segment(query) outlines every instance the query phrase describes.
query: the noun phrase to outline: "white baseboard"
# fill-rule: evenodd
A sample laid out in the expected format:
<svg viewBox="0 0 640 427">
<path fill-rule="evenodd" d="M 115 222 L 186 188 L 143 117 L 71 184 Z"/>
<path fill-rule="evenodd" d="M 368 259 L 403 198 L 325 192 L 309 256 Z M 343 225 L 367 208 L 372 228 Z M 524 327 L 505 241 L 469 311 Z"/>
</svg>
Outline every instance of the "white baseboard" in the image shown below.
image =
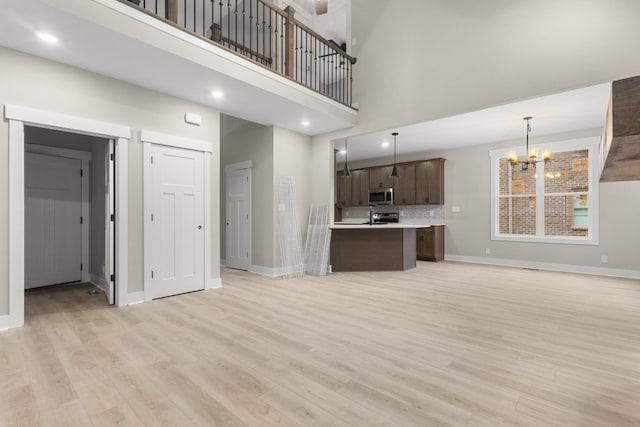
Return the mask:
<svg viewBox="0 0 640 427">
<path fill-rule="evenodd" d="M 561 264 L 538 262 L 521 260 L 466 256 L 460 255 L 445 254 L 445 260 L 481 264 L 537 269 L 570 273 L 586 274 L 635 279 L 640 279 L 640 271 L 636 270 L 616 269 L 597 267 Z"/>
<path fill-rule="evenodd" d="M 108 287 L 107 283 L 106 278 L 97 275 L 91 274 L 90 277 L 90 282 L 94 285 L 99 288 L 106 294 L 108 294 Z"/>
<path fill-rule="evenodd" d="M 285 267 L 271 268 L 262 266 L 250 265 L 249 272 L 270 277 L 279 277 L 296 273 L 295 268 L 289 267 Z"/>
<path fill-rule="evenodd" d="M 0 331 L 3 331 L 9 329 L 10 325 L 10 316 L 8 315 L 0 315 Z"/>
<path fill-rule="evenodd" d="M 134 305 L 138 304 L 143 303 L 145 302 L 145 298 L 144 291 L 140 291 L 138 292 L 132 292 L 128 294 L 128 304 L 126 305 Z"/>
<path fill-rule="evenodd" d="M 205 289 L 215 289 L 222 288 L 222 279 L 220 278 L 212 278 L 207 281 L 207 283 Z"/>
</svg>

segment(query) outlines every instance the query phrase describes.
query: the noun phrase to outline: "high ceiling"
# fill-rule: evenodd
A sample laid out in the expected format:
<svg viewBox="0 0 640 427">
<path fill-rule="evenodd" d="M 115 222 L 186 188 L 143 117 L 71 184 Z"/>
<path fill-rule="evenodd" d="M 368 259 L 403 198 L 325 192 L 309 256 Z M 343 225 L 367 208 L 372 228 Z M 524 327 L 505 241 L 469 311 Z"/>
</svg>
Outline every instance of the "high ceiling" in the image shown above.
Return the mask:
<svg viewBox="0 0 640 427">
<path fill-rule="evenodd" d="M 393 154 L 393 139 L 392 132 L 398 132 L 397 141 L 397 151 L 399 155 L 410 153 L 449 149 L 486 143 L 524 138 L 526 127 L 523 117 L 531 115 L 532 138 L 566 132 L 604 127 L 611 89 L 611 84 L 602 84 L 585 88 L 509 104 L 445 118 L 348 138 L 348 160 L 353 161 L 385 157 L 390 159 Z M 335 141 L 336 148 L 341 149 L 344 145 L 344 139 Z M 387 147 L 382 147 L 383 142 L 389 143 Z"/>
</svg>

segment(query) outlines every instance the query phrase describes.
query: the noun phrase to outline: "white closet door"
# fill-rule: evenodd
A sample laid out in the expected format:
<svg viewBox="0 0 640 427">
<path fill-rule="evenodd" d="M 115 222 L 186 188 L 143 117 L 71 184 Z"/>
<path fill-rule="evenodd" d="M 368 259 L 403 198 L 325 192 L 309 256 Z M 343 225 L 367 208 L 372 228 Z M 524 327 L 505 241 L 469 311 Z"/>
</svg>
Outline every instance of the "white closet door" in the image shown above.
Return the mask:
<svg viewBox="0 0 640 427">
<path fill-rule="evenodd" d="M 25 289 L 68 282 L 81 281 L 82 247 L 82 199 L 81 160 L 33 153 L 25 153 Z"/>
<path fill-rule="evenodd" d="M 157 298 L 204 289 L 204 157 L 202 152 L 159 146 L 154 146 L 152 150 L 153 162 L 153 207 L 152 238 L 154 242 L 152 253 L 153 277 L 151 281 L 151 298 Z"/>
<path fill-rule="evenodd" d="M 226 220 L 226 236 L 227 250 L 225 263 L 227 267 L 236 269 L 249 270 L 249 214 L 248 210 L 249 202 L 249 169 L 241 169 L 229 172 L 226 178 L 227 185 L 226 194 L 226 203 L 227 207 Z"/>
</svg>

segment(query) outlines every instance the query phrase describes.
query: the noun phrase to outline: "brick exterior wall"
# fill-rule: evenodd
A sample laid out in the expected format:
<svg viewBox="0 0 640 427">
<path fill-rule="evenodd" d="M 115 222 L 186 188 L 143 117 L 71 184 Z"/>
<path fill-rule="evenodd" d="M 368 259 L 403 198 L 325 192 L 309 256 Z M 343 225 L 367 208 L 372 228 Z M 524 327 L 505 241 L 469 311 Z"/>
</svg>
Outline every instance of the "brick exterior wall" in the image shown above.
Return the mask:
<svg viewBox="0 0 640 427">
<path fill-rule="evenodd" d="M 572 151 L 553 153 L 552 160 L 545 165 L 545 177 L 539 177 L 535 168 L 531 166 L 525 171 L 518 165 L 512 167 L 506 159 L 499 159 L 499 189 L 500 193 L 499 210 L 499 233 L 504 234 L 536 235 L 536 179 L 544 179 L 545 236 L 565 236 L 584 237 L 588 236 L 587 226 L 576 225 L 576 216 L 586 214 L 588 185 L 588 150 Z M 556 193 L 575 193 L 569 194 L 552 195 Z M 511 178 L 509 178 L 509 169 L 511 169 Z"/>
</svg>

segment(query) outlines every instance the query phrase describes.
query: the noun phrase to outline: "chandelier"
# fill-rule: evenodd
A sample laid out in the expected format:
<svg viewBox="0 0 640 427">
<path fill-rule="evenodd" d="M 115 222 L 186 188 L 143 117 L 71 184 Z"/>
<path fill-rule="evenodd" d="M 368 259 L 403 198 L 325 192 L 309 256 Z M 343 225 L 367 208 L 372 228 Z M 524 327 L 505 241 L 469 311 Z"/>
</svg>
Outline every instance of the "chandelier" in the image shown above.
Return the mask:
<svg viewBox="0 0 640 427">
<path fill-rule="evenodd" d="M 514 165 L 520 164 L 522 170 L 527 170 L 530 164 L 535 168 L 536 163 L 543 162 L 548 162 L 551 158 L 551 153 L 547 150 L 543 151 L 541 160 L 538 159 L 538 149 L 534 147 L 529 150 L 529 134 L 531 131 L 530 120 L 534 117 L 530 116 L 522 118 L 527 122 L 526 129 L 526 156 L 524 160 L 519 160 L 516 151 L 512 151 L 507 154 L 507 159 L 513 167 Z"/>
</svg>

